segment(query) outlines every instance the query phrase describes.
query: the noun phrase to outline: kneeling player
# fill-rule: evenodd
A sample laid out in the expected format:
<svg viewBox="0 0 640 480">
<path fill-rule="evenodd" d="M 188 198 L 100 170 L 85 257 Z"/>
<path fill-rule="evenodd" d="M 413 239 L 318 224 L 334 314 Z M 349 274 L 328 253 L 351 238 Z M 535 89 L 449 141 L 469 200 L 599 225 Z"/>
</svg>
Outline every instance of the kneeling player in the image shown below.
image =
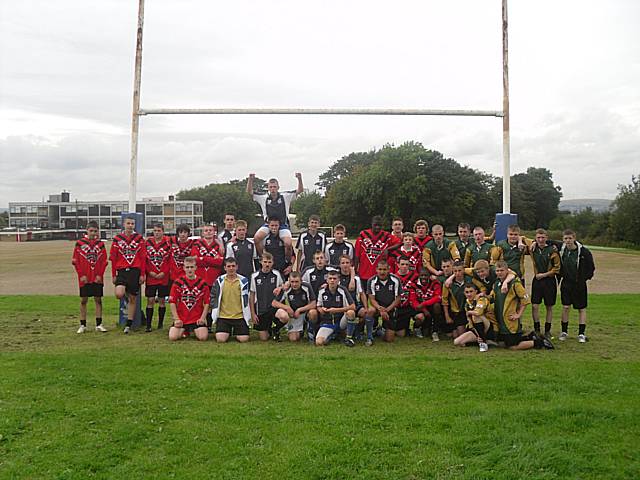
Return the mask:
<svg viewBox="0 0 640 480">
<path fill-rule="evenodd" d="M 433 343 L 439 341 L 438 329 L 442 326 L 442 309 L 441 305 L 442 295 L 442 288 L 440 283 L 437 279 L 431 280 L 429 272 L 422 269 L 418 280 L 409 294 L 409 301 L 413 309 L 421 313 L 425 320 L 422 327 L 423 336 L 427 336 L 431 335 Z"/>
<path fill-rule="evenodd" d="M 376 275 L 368 280 L 367 291 L 369 302 L 372 306 L 367 312 L 367 320 L 371 319 L 367 325 L 367 340 L 365 345 L 369 346 L 372 345 L 372 339 L 369 335 L 369 323 L 373 324 L 378 317 L 382 318 L 385 331 L 384 336 L 384 340 L 388 342 L 393 342 L 395 338 L 395 333 L 397 326 L 397 308 L 401 303 L 402 286 L 400 280 L 389 272 L 389 266 L 386 261 L 380 260 L 376 269 Z"/>
<path fill-rule="evenodd" d="M 233 334 L 238 342 L 244 343 L 249 341 L 249 324 L 251 320 L 251 311 L 249 305 L 249 279 L 237 273 L 237 261 L 231 257 L 227 257 L 224 261 L 225 274 L 217 278 L 211 290 L 211 317 L 216 326 L 215 336 L 217 343 L 225 343 Z"/>
<path fill-rule="evenodd" d="M 414 309 L 410 302 L 411 291 L 415 289 L 418 278 L 418 274 L 415 270 L 411 272 L 411 260 L 405 256 L 401 256 L 398 260 L 398 269 L 396 275 L 400 279 L 402 287 L 401 302 L 398 308 L 398 316 L 395 328 L 395 335 L 399 337 L 403 337 L 409 333 L 411 319 L 414 318 L 414 333 L 417 338 L 423 338 L 422 327 L 424 319 L 424 314 Z"/>
<path fill-rule="evenodd" d="M 456 338 L 464 333 L 467 320 L 464 309 L 465 296 L 464 293 L 465 284 L 472 281 L 471 277 L 465 275 L 464 263 L 456 261 L 453 267 L 453 280 L 449 286 L 445 281 L 442 293 L 442 304 L 445 316 L 445 322 L 453 327 L 453 338 Z"/>
<path fill-rule="evenodd" d="M 346 329 L 348 321 L 355 319 L 355 305 L 350 295 L 346 289 L 339 284 L 339 273 L 335 271 L 330 271 L 327 276 L 327 286 L 320 289 L 317 300 L 318 322 L 318 327 L 315 339 L 316 345 L 321 346 L 327 345 L 333 336 L 341 330 Z"/>
<path fill-rule="evenodd" d="M 316 302 L 316 296 L 311 286 L 307 283 L 303 283 L 299 272 L 295 271 L 290 274 L 289 281 L 289 288 L 283 291 L 279 299 L 274 299 L 272 303 L 273 307 L 278 309 L 275 314 L 274 339 L 279 341 L 279 331 L 283 326 L 287 326 L 289 341 L 296 342 L 300 340 L 304 327 L 306 317 L 309 317 L 310 322 L 316 323 L 317 319 Z"/>
<path fill-rule="evenodd" d="M 469 343 L 478 343 L 480 352 L 484 352 L 488 351 L 488 340 L 495 340 L 494 324 L 495 320 L 491 311 L 489 299 L 485 296 L 481 296 L 477 285 L 470 283 L 465 284 L 464 294 L 466 299 L 465 304 L 465 311 L 468 322 L 466 331 L 461 335 L 454 339 L 454 345 L 459 346 L 464 346 Z"/>
<path fill-rule="evenodd" d="M 340 272 L 340 285 L 347 289 L 355 304 L 355 315 L 353 319 L 347 318 L 348 321 L 345 341 L 345 345 L 349 347 L 355 346 L 355 340 L 354 336 L 357 328 L 365 323 L 366 317 L 368 300 L 366 294 L 363 289 L 361 279 L 356 275 L 351 258 L 347 255 L 342 255 L 339 260 Z M 373 334 L 373 319 L 371 319 L 369 324 L 366 329 L 371 332 L 371 339 Z"/>
<path fill-rule="evenodd" d="M 193 332 L 198 340 L 205 341 L 208 337 L 208 331 L 206 318 L 210 299 L 210 289 L 202 279 L 196 276 L 197 265 L 195 257 L 185 257 L 183 266 L 185 274 L 173 283 L 169 299 L 171 312 L 173 319 L 173 324 L 169 330 L 169 339 L 173 341 L 188 337 Z"/>
</svg>

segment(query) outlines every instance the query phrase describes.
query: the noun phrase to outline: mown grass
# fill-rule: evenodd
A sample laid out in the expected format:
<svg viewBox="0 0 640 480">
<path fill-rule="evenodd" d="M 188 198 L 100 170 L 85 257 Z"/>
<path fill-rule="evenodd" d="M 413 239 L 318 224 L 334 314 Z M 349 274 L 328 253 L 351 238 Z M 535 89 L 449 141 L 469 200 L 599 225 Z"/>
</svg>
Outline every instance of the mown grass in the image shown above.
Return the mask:
<svg viewBox="0 0 640 480">
<path fill-rule="evenodd" d="M 191 341 L 170 344 L 161 332 L 124 336 L 120 332 L 76 334 L 76 297 L 0 297 L 0 478 L 221 478 L 302 479 L 543 478 L 639 478 L 640 470 L 638 454 L 640 391 L 640 295 L 593 295 L 589 310 L 588 345 L 576 343 L 576 321 L 571 322 L 571 340 L 552 351 L 511 352 L 497 349 L 481 356 L 474 348 L 456 349 L 447 342 L 434 343 L 411 338 L 389 345 L 350 349 L 337 344 L 322 349 L 307 345 L 260 343 L 221 345 Z M 114 300 L 107 299 L 107 311 L 116 312 Z M 114 314 L 106 322 L 114 328 Z"/>
</svg>

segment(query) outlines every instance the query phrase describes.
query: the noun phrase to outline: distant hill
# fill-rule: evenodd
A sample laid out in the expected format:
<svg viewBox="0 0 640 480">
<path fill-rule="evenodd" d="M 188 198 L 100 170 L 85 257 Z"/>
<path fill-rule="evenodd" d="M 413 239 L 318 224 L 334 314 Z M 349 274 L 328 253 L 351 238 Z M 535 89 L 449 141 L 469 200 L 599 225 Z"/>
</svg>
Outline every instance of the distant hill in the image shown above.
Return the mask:
<svg viewBox="0 0 640 480">
<path fill-rule="evenodd" d="M 575 213 L 582 211 L 589 207 L 596 212 L 601 212 L 609 210 L 612 206 L 613 200 L 603 199 L 574 199 L 570 200 L 561 200 L 559 204 L 559 211 L 568 211 Z"/>
</svg>

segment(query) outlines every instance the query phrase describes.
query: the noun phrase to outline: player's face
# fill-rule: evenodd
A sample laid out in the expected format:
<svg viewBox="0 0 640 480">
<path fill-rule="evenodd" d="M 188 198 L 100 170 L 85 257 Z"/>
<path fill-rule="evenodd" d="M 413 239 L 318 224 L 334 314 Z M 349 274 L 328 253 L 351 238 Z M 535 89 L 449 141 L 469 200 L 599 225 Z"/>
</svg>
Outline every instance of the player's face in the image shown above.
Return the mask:
<svg viewBox="0 0 640 480">
<path fill-rule="evenodd" d="M 466 299 L 469 300 L 473 300 L 475 296 L 476 292 L 475 289 L 471 288 L 465 288 L 464 293 Z"/>
<path fill-rule="evenodd" d="M 411 248 L 414 243 L 414 241 L 413 237 L 409 236 L 403 238 L 403 246 L 408 250 Z"/>
<path fill-rule="evenodd" d="M 485 233 L 483 229 L 477 229 L 479 230 L 474 230 L 473 235 L 476 244 L 480 245 L 485 242 L 484 241 L 484 237 Z"/>
<path fill-rule="evenodd" d="M 403 230 L 404 226 L 402 221 L 397 220 L 392 223 L 392 229 L 394 233 L 401 233 Z"/>
<path fill-rule="evenodd" d="M 270 194 L 270 195 L 275 196 L 277 195 L 279 190 L 279 186 L 277 182 L 269 182 L 267 187 Z"/>
<path fill-rule="evenodd" d="M 235 217 L 232 215 L 225 215 L 224 221 L 225 227 L 225 229 L 230 230 L 232 230 L 234 228 L 235 222 Z"/>
<path fill-rule="evenodd" d="M 476 270 L 476 274 L 477 274 L 479 278 L 484 279 L 488 277 L 489 273 L 489 269 L 487 268 L 480 268 Z"/>
<path fill-rule="evenodd" d="M 296 290 L 300 289 L 301 285 L 301 279 L 298 277 L 293 277 L 289 279 L 290 284 L 293 289 Z"/>
<path fill-rule="evenodd" d="M 372 227 L 371 228 L 373 232 L 374 233 L 379 233 L 382 229 L 382 224 L 378 222 L 374 223 L 372 223 Z"/>
<path fill-rule="evenodd" d="M 399 262 L 399 272 L 403 273 L 401 274 L 406 274 L 409 270 L 409 262 L 405 260 L 403 260 Z"/>
<path fill-rule="evenodd" d="M 318 229 L 320 225 L 320 222 L 317 220 L 309 220 L 308 225 L 309 229 L 314 230 L 314 231 Z"/>
<path fill-rule="evenodd" d="M 383 280 L 387 278 L 389 274 L 389 269 L 388 265 L 378 265 L 376 269 L 377 275 Z"/>
<path fill-rule="evenodd" d="M 185 262 L 183 266 L 183 268 L 187 276 L 191 278 L 194 276 L 197 268 L 196 264 L 193 262 Z"/>
<path fill-rule="evenodd" d="M 261 265 L 264 272 L 269 271 L 272 269 L 273 265 L 273 261 L 272 259 L 268 259 L 265 258 L 261 259 Z"/>
<path fill-rule="evenodd" d="M 429 273 L 425 271 L 422 271 L 420 274 L 419 278 L 421 283 L 424 285 L 428 283 L 429 281 Z"/>
<path fill-rule="evenodd" d="M 240 227 L 236 227 L 235 232 L 237 238 L 241 240 L 245 239 L 246 235 L 246 231 L 247 231 L 246 227 L 242 226 L 238 226 Z"/>
<path fill-rule="evenodd" d="M 328 284 L 329 288 L 334 289 L 338 286 L 339 282 L 339 277 L 336 275 L 329 275 L 327 278 L 327 286 Z"/>
<path fill-rule="evenodd" d="M 224 267 L 226 273 L 232 275 L 232 276 L 236 274 L 237 270 L 237 264 L 233 262 L 229 263 L 226 263 Z"/>
<path fill-rule="evenodd" d="M 519 242 L 520 236 L 519 232 L 509 230 L 507 234 L 508 240 L 508 241 L 511 245 L 515 245 Z"/>
<path fill-rule="evenodd" d="M 464 268 L 462 267 L 453 267 L 453 273 L 455 274 L 456 278 L 463 278 L 464 276 Z"/>
<path fill-rule="evenodd" d="M 458 234 L 459 238 L 466 241 L 469 237 L 470 233 L 468 229 L 464 227 L 459 227 L 458 230 Z"/>
<path fill-rule="evenodd" d="M 496 267 L 495 272 L 496 272 L 496 276 L 501 280 L 503 280 L 507 277 L 508 273 L 508 269 L 507 269 L 503 267 Z"/>
<path fill-rule="evenodd" d="M 334 237 L 336 242 L 340 243 L 344 241 L 345 236 L 345 232 L 341 230 L 337 230 L 335 231 L 334 232 Z"/>
<path fill-rule="evenodd" d="M 178 234 L 178 238 L 181 243 L 183 243 L 188 240 L 189 236 L 189 232 L 187 231 L 180 231 Z"/>
<path fill-rule="evenodd" d="M 563 243 L 570 249 L 574 249 L 575 247 L 576 237 L 573 235 L 564 235 L 563 238 Z"/>
<path fill-rule="evenodd" d="M 153 230 L 153 234 L 155 239 L 157 240 L 161 240 L 164 234 L 164 230 L 158 227 L 154 227 Z"/>
<path fill-rule="evenodd" d="M 427 227 L 424 225 L 418 225 L 416 228 L 416 233 L 420 238 L 424 238 L 426 236 L 427 232 Z"/>
<path fill-rule="evenodd" d="M 87 235 L 89 239 L 93 240 L 98 238 L 98 229 L 93 227 L 89 227 L 87 230 Z"/>
<path fill-rule="evenodd" d="M 548 238 L 547 235 L 541 234 L 536 234 L 536 236 L 535 238 L 538 245 L 538 246 L 543 247 L 545 246 Z"/>
<path fill-rule="evenodd" d="M 435 242 L 439 244 L 440 244 L 443 242 L 444 236 L 444 231 L 440 229 L 439 229 L 432 231 L 432 236 Z"/>
<path fill-rule="evenodd" d="M 348 273 L 350 270 L 351 266 L 351 262 L 349 259 L 345 258 L 341 258 L 340 261 L 340 268 L 343 273 Z"/>
<path fill-rule="evenodd" d="M 125 219 L 124 227 L 126 231 L 130 233 L 134 231 L 135 227 L 135 220 L 131 219 Z"/>
<path fill-rule="evenodd" d="M 453 268 L 451 263 L 442 263 L 442 265 L 441 267 L 444 274 L 444 275 L 449 276 L 453 273 Z"/>
<path fill-rule="evenodd" d="M 270 221 L 268 227 L 269 229 L 272 234 L 277 234 L 279 231 L 279 227 L 280 225 L 278 221 Z"/>
<path fill-rule="evenodd" d="M 215 234 L 215 230 L 213 226 L 209 225 L 207 225 L 203 227 L 203 237 L 208 241 L 212 240 Z"/>
<path fill-rule="evenodd" d="M 326 260 L 324 254 L 316 254 L 318 255 L 314 255 L 313 260 L 314 265 L 319 269 L 320 269 L 324 268 L 326 264 Z"/>
</svg>

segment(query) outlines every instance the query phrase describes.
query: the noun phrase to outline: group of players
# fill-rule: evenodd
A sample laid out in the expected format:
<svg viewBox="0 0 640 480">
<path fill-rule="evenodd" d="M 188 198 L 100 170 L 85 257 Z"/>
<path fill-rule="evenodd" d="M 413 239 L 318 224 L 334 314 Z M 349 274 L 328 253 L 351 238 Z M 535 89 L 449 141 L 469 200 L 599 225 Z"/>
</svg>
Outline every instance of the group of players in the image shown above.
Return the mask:
<svg viewBox="0 0 640 480">
<path fill-rule="evenodd" d="M 109 254 L 116 297 L 128 299 L 125 335 L 130 332 L 136 312 L 136 301 L 144 283 L 146 332 L 151 331 L 156 302 L 158 306 L 157 328 L 163 328 L 167 297 L 173 319 L 168 334 L 172 341 L 192 336 L 205 341 L 213 332 L 218 343 L 234 337 L 240 342 L 250 341 L 250 326 L 257 330 L 260 340 L 279 340 L 284 328 L 290 341 L 307 340 L 321 346 L 339 338 L 351 348 L 360 340 L 370 347 L 378 336 L 389 342 L 408 335 L 439 341 L 443 335 L 453 339 L 454 346 L 477 344 L 482 353 L 492 345 L 503 345 L 509 349 L 553 348 L 551 330 L 559 277 L 562 314 L 560 341 L 567 340 L 570 307 L 579 311 L 578 342 L 586 343 L 587 281 L 592 278 L 595 269 L 591 252 L 576 240 L 575 232 L 565 231 L 561 242 L 551 241 L 543 229 L 537 230 L 534 241 L 521 236 L 518 225 L 509 226 L 506 241 L 493 242 L 494 233 L 486 238 L 484 228 L 459 223 L 457 240 L 446 239 L 442 225 L 429 226 L 425 220 L 416 221 L 411 232 L 405 232 L 402 219 L 394 218 L 389 232 L 383 229 L 382 217 L 372 217 L 371 228 L 361 231 L 354 244 L 347 241 L 344 225 L 334 225 L 334 239 L 330 242 L 320 230 L 320 217 L 311 215 L 307 230 L 298 237 L 295 250 L 288 221 L 291 202 L 304 190 L 300 173 L 296 191 L 280 192 L 277 179 L 269 179 L 267 193 L 253 193 L 254 174 L 250 174 L 246 190 L 261 207 L 265 222 L 250 240 L 247 236 L 247 222 L 226 213 L 223 228 L 219 233 L 214 225 L 204 225 L 201 238 L 191 239 L 188 225 L 179 225 L 176 236 L 167 237 L 161 224 L 153 226 L 153 236 L 147 239 L 135 231 L 135 217 L 124 218 L 124 231 L 114 237 Z M 72 261 L 78 274 L 81 301 L 79 334 L 86 332 L 87 300 L 94 296 L 96 307 L 96 330 L 103 332 L 101 299 L 108 256 L 95 222 L 89 222 L 86 236 L 76 242 Z M 534 268 L 531 299 L 524 289 L 524 255 L 531 255 Z M 531 302 L 534 330 L 527 334 L 523 328 L 522 316 Z M 544 333 L 541 329 L 540 305 L 546 306 Z"/>
</svg>

